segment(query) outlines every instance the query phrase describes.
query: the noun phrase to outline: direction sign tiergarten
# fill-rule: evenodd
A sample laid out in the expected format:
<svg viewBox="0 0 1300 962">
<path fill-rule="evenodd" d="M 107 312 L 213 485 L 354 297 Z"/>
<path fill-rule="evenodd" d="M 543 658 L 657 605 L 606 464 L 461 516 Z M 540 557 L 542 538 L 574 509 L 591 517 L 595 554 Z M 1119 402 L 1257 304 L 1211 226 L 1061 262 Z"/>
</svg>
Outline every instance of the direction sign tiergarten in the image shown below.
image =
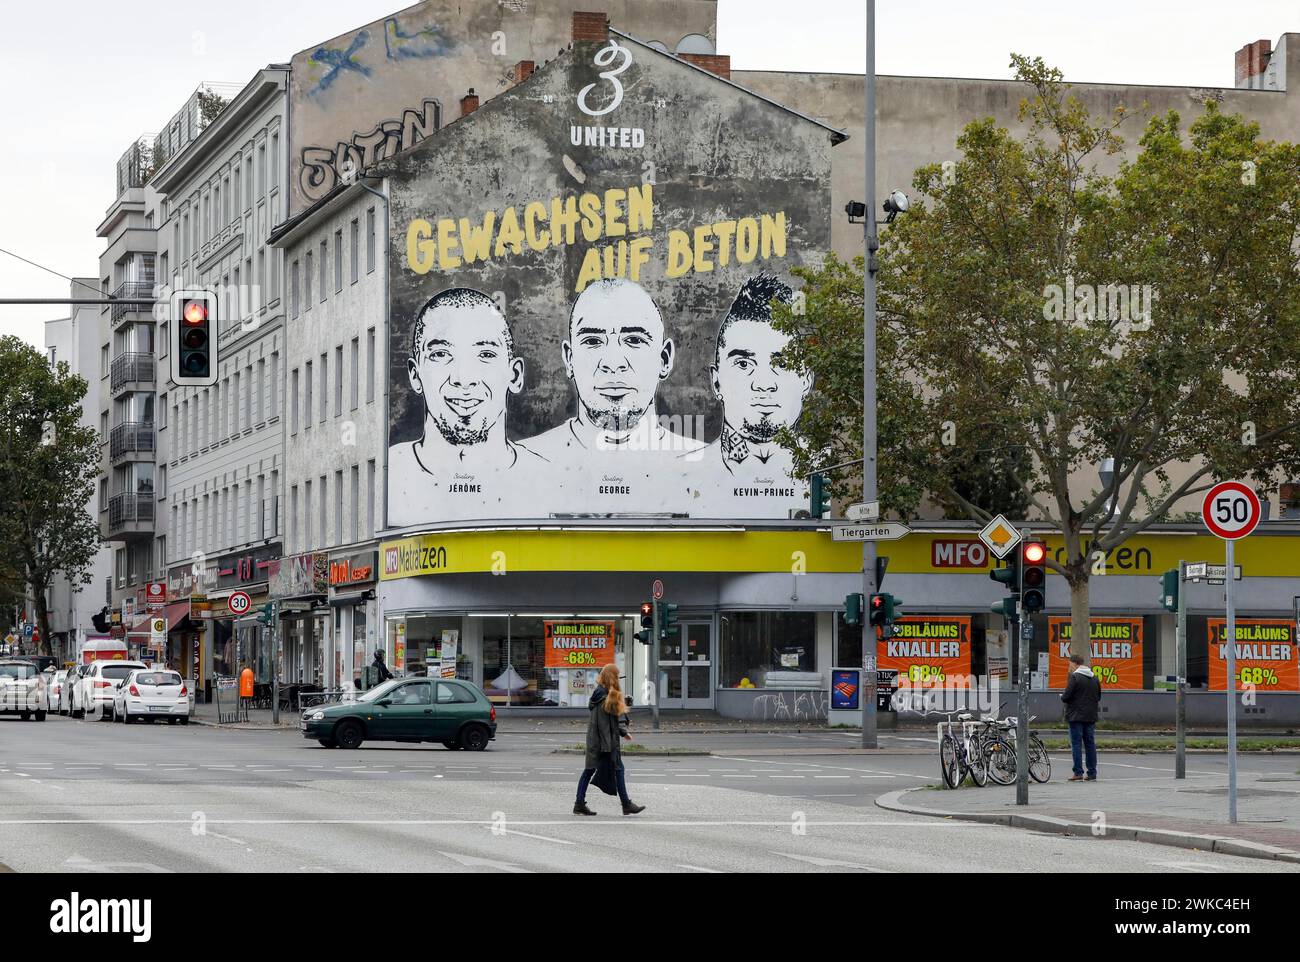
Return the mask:
<svg viewBox="0 0 1300 962">
<path fill-rule="evenodd" d="M 906 525 L 896 522 L 885 522 L 868 524 L 841 524 L 832 528 L 832 539 L 837 542 L 852 541 L 858 542 L 895 540 L 904 537 L 912 531 Z"/>
</svg>

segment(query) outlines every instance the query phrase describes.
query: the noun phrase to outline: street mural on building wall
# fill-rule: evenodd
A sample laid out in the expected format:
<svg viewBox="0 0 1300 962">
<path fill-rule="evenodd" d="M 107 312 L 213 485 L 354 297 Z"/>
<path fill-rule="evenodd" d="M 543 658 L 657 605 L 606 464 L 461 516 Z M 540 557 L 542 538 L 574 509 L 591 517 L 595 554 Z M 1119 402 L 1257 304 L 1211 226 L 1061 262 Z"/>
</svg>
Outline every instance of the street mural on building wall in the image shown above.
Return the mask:
<svg viewBox="0 0 1300 962">
<path fill-rule="evenodd" d="M 779 430 L 796 422 L 812 383 L 781 364 L 788 337 L 772 327 L 773 304 L 799 305 L 790 268 L 819 261 L 829 246 L 829 130 L 622 38 L 583 44 L 445 131 L 426 149 L 404 155 L 392 180 L 390 414 L 387 518 L 393 527 L 474 519 L 651 516 L 778 519 L 806 504 L 806 484 L 792 476 L 790 455 L 776 443 Z"/>
</svg>

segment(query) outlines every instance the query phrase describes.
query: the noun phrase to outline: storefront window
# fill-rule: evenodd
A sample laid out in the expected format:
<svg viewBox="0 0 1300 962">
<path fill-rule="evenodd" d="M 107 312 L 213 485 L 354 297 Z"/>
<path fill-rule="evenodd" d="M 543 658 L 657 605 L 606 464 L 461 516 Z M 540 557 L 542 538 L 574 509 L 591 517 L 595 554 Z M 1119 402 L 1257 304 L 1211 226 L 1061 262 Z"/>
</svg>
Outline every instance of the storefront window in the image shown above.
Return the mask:
<svg viewBox="0 0 1300 962">
<path fill-rule="evenodd" d="M 721 653 L 720 682 L 722 687 L 774 687 L 780 675 L 768 682 L 768 675 L 781 672 L 816 672 L 816 614 L 812 612 L 759 612 L 726 612 L 721 615 Z"/>
<path fill-rule="evenodd" d="M 863 630 L 861 625 L 846 625 L 843 612 L 839 610 L 836 614 L 836 656 L 835 667 L 862 667 L 862 644 Z"/>
<path fill-rule="evenodd" d="M 438 675 L 445 650 L 448 655 L 454 654 L 457 677 L 472 680 L 473 662 L 466 654 L 462 632 L 461 617 L 410 615 L 403 620 L 391 618 L 388 623 L 388 649 L 394 670 L 415 676 Z M 399 627 L 404 624 L 404 633 Z"/>
</svg>

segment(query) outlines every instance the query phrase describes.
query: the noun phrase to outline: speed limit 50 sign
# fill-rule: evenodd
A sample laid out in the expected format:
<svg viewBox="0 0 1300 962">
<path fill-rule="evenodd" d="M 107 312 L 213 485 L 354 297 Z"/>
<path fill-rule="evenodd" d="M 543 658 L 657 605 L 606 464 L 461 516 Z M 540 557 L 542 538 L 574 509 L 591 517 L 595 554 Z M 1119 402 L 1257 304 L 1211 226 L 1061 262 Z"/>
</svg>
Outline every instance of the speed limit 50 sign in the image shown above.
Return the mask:
<svg viewBox="0 0 1300 962">
<path fill-rule="evenodd" d="M 1202 520 L 1210 532 L 1221 539 L 1231 541 L 1248 536 L 1260 522 L 1262 515 L 1262 507 L 1258 495 L 1246 484 L 1236 481 L 1218 483 L 1205 494 L 1202 510 Z"/>
</svg>

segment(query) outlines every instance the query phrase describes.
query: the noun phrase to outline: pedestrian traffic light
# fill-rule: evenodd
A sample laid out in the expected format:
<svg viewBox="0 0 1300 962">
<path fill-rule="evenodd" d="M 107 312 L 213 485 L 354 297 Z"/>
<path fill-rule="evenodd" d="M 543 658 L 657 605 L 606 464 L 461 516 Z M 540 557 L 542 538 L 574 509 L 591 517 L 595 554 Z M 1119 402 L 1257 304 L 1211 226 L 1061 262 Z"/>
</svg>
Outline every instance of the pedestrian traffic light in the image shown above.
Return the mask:
<svg viewBox="0 0 1300 962">
<path fill-rule="evenodd" d="M 665 640 L 671 635 L 677 634 L 679 630 L 677 613 L 679 605 L 665 602 L 659 602 L 660 608 L 660 640 Z"/>
<path fill-rule="evenodd" d="M 1020 550 L 1021 558 L 1021 579 L 1020 584 L 1021 606 L 1024 611 L 1031 613 L 1042 611 L 1045 606 L 1046 560 L 1047 549 L 1045 543 L 1034 541 L 1023 543 Z"/>
<path fill-rule="evenodd" d="M 1160 605 L 1168 611 L 1176 613 L 1179 607 L 1180 575 L 1179 569 L 1172 569 L 1163 573 L 1160 578 L 1161 590 Z"/>
<path fill-rule="evenodd" d="M 846 625 L 862 625 L 863 594 L 859 593 L 855 593 L 846 595 L 844 607 Z"/>
<path fill-rule="evenodd" d="M 830 496 L 826 476 L 822 474 L 812 474 L 810 481 L 810 514 L 812 518 L 821 519 L 829 513 L 830 507 Z"/>
<path fill-rule="evenodd" d="M 642 644 L 648 645 L 652 643 L 654 616 L 654 602 L 642 602 L 640 609 L 640 622 L 642 630 L 634 634 L 635 639 Z"/>
<path fill-rule="evenodd" d="M 217 379 L 218 300 L 215 293 L 201 290 L 180 290 L 171 295 L 171 330 L 169 334 L 172 360 L 171 377 L 176 384 L 183 386 L 211 386 Z"/>
<path fill-rule="evenodd" d="M 895 634 L 894 621 L 898 614 L 899 600 L 887 593 L 878 593 L 871 595 L 869 605 L 869 617 L 871 626 L 881 628 L 881 637 L 891 637 Z"/>
<path fill-rule="evenodd" d="M 268 626 L 272 624 L 274 615 L 273 616 L 274 608 L 273 603 L 269 602 L 259 607 L 257 617 L 258 622 L 264 625 Z"/>
</svg>

